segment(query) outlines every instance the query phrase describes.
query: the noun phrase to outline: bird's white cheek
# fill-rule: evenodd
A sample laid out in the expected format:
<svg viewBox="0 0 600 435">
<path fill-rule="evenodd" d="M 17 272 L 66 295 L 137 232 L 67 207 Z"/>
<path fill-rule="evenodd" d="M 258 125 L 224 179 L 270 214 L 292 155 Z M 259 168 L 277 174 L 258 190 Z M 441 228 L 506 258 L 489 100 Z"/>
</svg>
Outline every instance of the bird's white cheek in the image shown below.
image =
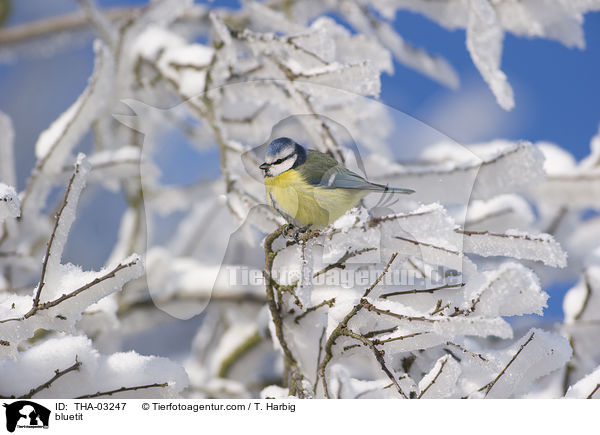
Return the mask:
<svg viewBox="0 0 600 435">
<path fill-rule="evenodd" d="M 298 156 L 294 156 L 277 165 L 274 165 L 269 168 L 269 174 L 272 176 L 276 176 L 292 168 Z"/>
</svg>

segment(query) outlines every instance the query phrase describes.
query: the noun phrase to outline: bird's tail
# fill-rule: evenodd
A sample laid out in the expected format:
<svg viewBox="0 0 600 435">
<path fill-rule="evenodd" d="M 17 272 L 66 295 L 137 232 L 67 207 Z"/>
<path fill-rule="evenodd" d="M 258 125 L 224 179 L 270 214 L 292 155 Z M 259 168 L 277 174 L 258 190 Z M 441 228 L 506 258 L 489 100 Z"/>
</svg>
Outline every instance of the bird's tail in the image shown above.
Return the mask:
<svg viewBox="0 0 600 435">
<path fill-rule="evenodd" d="M 385 193 L 398 194 L 410 194 L 415 193 L 415 191 L 411 189 L 402 188 L 390 187 L 389 186 L 375 183 L 371 183 L 372 185 L 377 187 L 377 188 Z"/>
</svg>

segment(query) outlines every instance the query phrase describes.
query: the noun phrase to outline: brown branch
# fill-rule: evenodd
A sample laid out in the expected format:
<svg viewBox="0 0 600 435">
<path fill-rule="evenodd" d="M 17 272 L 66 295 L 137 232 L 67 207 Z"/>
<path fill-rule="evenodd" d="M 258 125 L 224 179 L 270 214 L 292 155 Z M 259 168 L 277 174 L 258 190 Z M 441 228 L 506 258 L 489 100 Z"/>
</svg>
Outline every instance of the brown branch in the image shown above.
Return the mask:
<svg viewBox="0 0 600 435">
<path fill-rule="evenodd" d="M 486 235 L 489 236 L 503 238 L 524 240 L 537 242 L 548 243 L 548 240 L 532 235 L 526 234 L 522 234 L 514 235 L 502 233 L 496 233 L 488 231 L 480 231 L 468 230 L 457 228 L 454 231 L 459 234 L 462 234 L 468 236 Z"/>
<path fill-rule="evenodd" d="M 476 391 L 485 391 L 484 397 L 486 397 L 497 382 L 505 373 L 506 371 L 515 360 L 518 356 L 529 343 L 533 340 L 535 334 L 536 333 L 532 332 L 528 339 L 521 345 L 519 349 L 504 368 L 502 370 L 491 382 L 485 385 Z"/>
<path fill-rule="evenodd" d="M 598 384 L 597 384 L 593 390 L 586 398 L 587 399 L 592 399 L 594 395 L 600 388 L 600 383 Z"/>
<path fill-rule="evenodd" d="M 434 210 L 428 210 L 424 211 L 416 212 L 400 213 L 387 215 L 378 217 L 376 216 L 369 219 L 368 224 L 369 227 L 373 227 L 382 223 L 396 220 L 423 216 L 427 215 L 432 214 Z"/>
<path fill-rule="evenodd" d="M 558 230 L 558 228 L 566 216 L 568 211 L 568 207 L 566 206 L 562 206 L 559 210 L 555 217 L 553 218 L 548 227 L 544 232 L 546 233 L 553 234 Z"/>
<path fill-rule="evenodd" d="M 375 336 L 384 334 L 389 333 L 395 332 L 398 328 L 397 326 L 395 326 L 388 328 L 384 329 L 371 331 L 362 335 L 365 337 L 368 338 L 376 337 Z"/>
<path fill-rule="evenodd" d="M 398 291 L 384 294 L 380 295 L 380 298 L 385 299 L 392 296 L 404 295 L 417 294 L 427 293 L 432 294 L 436 291 L 446 289 L 454 289 L 463 287 L 467 284 L 463 283 L 458 284 L 448 284 L 433 288 L 429 289 L 415 289 L 404 291 Z"/>
<path fill-rule="evenodd" d="M 480 162 L 476 162 L 453 167 L 454 168 L 442 169 L 437 169 L 413 171 L 394 172 L 386 173 L 386 177 L 413 176 L 421 177 L 424 176 L 433 176 L 448 175 L 460 172 L 466 172 L 474 170 L 479 170 L 484 167 L 491 165 L 509 156 L 518 152 L 523 149 L 523 144 L 519 143 L 516 147 L 511 150 L 502 153 L 491 159 Z"/>
<path fill-rule="evenodd" d="M 254 112 L 247 116 L 242 118 L 230 118 L 223 116 L 221 118 L 222 121 L 226 123 L 241 124 L 248 123 L 252 123 L 258 116 L 262 112 L 267 108 L 267 102 L 256 109 Z"/>
<path fill-rule="evenodd" d="M 445 304 L 447 305 L 442 305 L 442 299 L 438 299 L 436 303 L 436 305 L 433 310 L 430 314 L 432 316 L 443 311 L 450 306 L 450 303 Z"/>
<path fill-rule="evenodd" d="M 96 279 L 67 294 L 63 294 L 62 296 L 52 301 L 47 302 L 42 304 L 37 307 L 35 311 L 47 309 L 51 308 L 71 298 L 76 296 L 82 292 L 108 279 L 115 277 L 118 272 L 122 270 L 133 266 L 137 264 L 139 260 L 135 260 L 125 264 L 120 264 L 111 271 L 104 275 Z M 27 318 L 34 314 L 34 313 L 28 313 L 23 317 Z"/>
<path fill-rule="evenodd" d="M 364 292 L 360 302 L 356 304 L 332 332 L 328 338 L 324 348 L 325 352 L 324 358 L 319 365 L 318 372 L 321 378 L 325 396 L 330 398 L 326 377 L 326 367 L 333 357 L 332 349 L 338 338 L 342 335 L 342 331 L 346 329 L 349 321 L 363 308 L 362 300 L 367 297 L 374 288 L 383 278 L 398 254 L 394 253 L 388 262 L 385 268 L 372 284 Z"/>
<path fill-rule="evenodd" d="M 275 328 L 277 338 L 284 354 L 284 362 L 289 371 L 288 372 L 290 377 L 289 390 L 290 395 L 298 394 L 299 399 L 306 397 L 302 384 L 304 376 L 299 370 L 297 361 L 288 345 L 283 332 L 283 319 L 281 315 L 280 308 L 275 298 L 274 288 L 272 279 L 266 279 L 266 293 L 267 305 L 270 311 Z M 269 277 L 272 275 L 273 262 L 276 255 L 272 250 L 272 246 L 274 242 L 283 232 L 287 225 L 283 225 L 267 236 L 264 242 L 265 258 L 265 275 Z"/>
<path fill-rule="evenodd" d="M 382 370 L 388 377 L 396 388 L 398 392 L 402 397 L 406 399 L 408 398 L 403 391 L 396 378 L 392 372 L 387 366 L 384 357 L 384 351 L 377 348 L 375 342 L 370 340 L 359 334 L 353 332 L 344 327 L 340 332 L 341 334 L 355 339 L 359 341 L 364 345 L 368 347 L 373 353 Z"/>
<path fill-rule="evenodd" d="M 588 305 L 591 298 L 592 293 L 592 289 L 591 285 L 587 271 L 584 274 L 584 279 L 586 294 L 585 293 L 585 298 L 581 307 L 577 314 L 575 315 L 574 320 L 580 320 L 584 313 Z"/>
<path fill-rule="evenodd" d="M 303 101 L 308 111 L 317 118 L 321 128 L 321 136 L 329 154 L 343 164 L 345 160 L 339 143 L 335 138 L 328 125 L 320 117 L 314 107 L 308 95 L 295 88 L 293 85 L 294 81 L 299 78 L 310 78 L 321 74 L 308 75 L 292 71 L 289 67 L 285 65 L 272 55 L 266 55 L 279 69 L 286 77 L 292 85 L 291 88 Z M 334 149 L 330 149 L 326 145 L 330 142 Z M 349 65 L 349 67 L 355 67 L 358 65 Z M 328 70 L 322 74 L 329 74 Z"/>
<path fill-rule="evenodd" d="M 447 345 L 455 346 L 456 347 L 464 353 L 467 353 L 474 357 L 477 357 L 483 361 L 487 362 L 489 360 L 483 356 L 479 353 L 477 353 L 470 351 L 466 349 L 462 346 L 458 344 L 451 342 L 447 341 L 446 344 Z"/>
<path fill-rule="evenodd" d="M 111 396 L 114 394 L 122 392 L 133 391 L 144 389 L 159 387 L 163 388 L 168 387 L 168 383 L 166 382 L 164 383 L 157 383 L 137 386 L 131 387 L 122 387 L 118 389 L 90 394 L 76 397 L 73 399 L 80 399 L 97 398 L 103 396 Z"/>
<path fill-rule="evenodd" d="M 319 348 L 317 357 L 317 361 L 315 378 L 315 382 L 313 388 L 313 394 L 316 394 L 317 386 L 318 388 L 319 369 L 321 361 L 321 358 L 323 350 L 323 339 L 325 336 L 327 327 L 325 326 L 324 325 L 321 335 L 319 339 Z"/>
<path fill-rule="evenodd" d="M 17 43 L 39 38 L 46 38 L 53 34 L 80 30 L 89 27 L 89 22 L 85 14 L 81 11 L 74 12 L 30 22 L 15 26 L 7 27 L 0 29 L 0 45 L 4 45 Z M 113 8 L 103 11 L 104 16 L 109 20 L 113 22 L 135 18 L 146 8 L 134 7 L 128 8 Z"/>
<path fill-rule="evenodd" d="M 430 323 L 435 323 L 437 320 L 427 318 L 423 316 L 409 316 L 402 314 L 395 313 L 389 310 L 379 308 L 372 304 L 367 300 L 363 298 L 360 302 L 360 304 L 369 311 L 374 312 L 379 315 L 383 315 L 401 320 L 408 320 L 409 322 L 416 321 L 420 321 Z"/>
<path fill-rule="evenodd" d="M 346 265 L 345 262 L 349 259 L 353 257 L 357 256 L 370 251 L 377 250 L 373 246 L 368 248 L 364 248 L 353 250 L 348 249 L 337 261 L 333 263 L 328 265 L 321 270 L 313 274 L 313 278 L 325 273 L 335 268 L 345 269 Z"/>
<path fill-rule="evenodd" d="M 187 303 L 196 301 L 210 299 L 210 303 L 252 304 L 256 304 L 261 305 L 265 304 L 266 300 L 264 296 L 253 293 L 229 294 L 211 294 L 207 295 L 181 294 L 176 291 L 167 298 L 159 299 L 160 303 L 164 304 L 182 302 Z M 121 316 L 132 310 L 151 308 L 155 308 L 156 304 L 153 298 L 137 300 L 127 304 L 122 304 L 117 311 L 117 315 Z"/>
<path fill-rule="evenodd" d="M 469 220 L 465 222 L 464 227 L 470 226 L 482 223 L 486 220 L 503 216 L 511 213 L 515 211 L 512 207 L 507 207 L 509 208 L 505 208 L 498 210 L 494 211 L 479 217 L 476 219 Z"/>
<path fill-rule="evenodd" d="M 26 314 L 21 317 L 12 318 L 0 320 L 0 323 L 5 323 L 11 321 L 19 321 L 24 320 L 34 315 L 39 311 L 51 308 L 58 305 L 66 300 L 76 296 L 86 290 L 110 278 L 114 278 L 117 272 L 132 266 L 139 262 L 135 260 L 125 264 L 121 263 L 112 270 L 104 275 L 90 282 L 67 294 L 64 294 L 60 297 L 54 300 L 33 306 Z"/>
<path fill-rule="evenodd" d="M 311 312 L 315 311 L 320 308 L 325 306 L 332 307 L 334 304 L 336 300 L 335 298 L 330 298 L 332 299 L 325 300 L 318 304 L 314 306 L 307 308 L 307 310 L 297 316 L 296 316 L 294 320 L 296 324 L 299 324 L 299 321 Z"/>
<path fill-rule="evenodd" d="M 403 336 L 393 337 L 392 337 L 385 339 L 375 339 L 373 340 L 373 344 L 377 345 L 384 344 L 395 341 L 398 341 L 418 336 L 425 334 L 428 334 L 428 332 L 416 332 L 414 333 L 408 334 Z"/>
<path fill-rule="evenodd" d="M 41 391 L 50 387 L 56 380 L 70 372 L 79 370 L 81 365 L 76 356 L 75 362 L 73 365 L 63 370 L 56 369 L 53 377 L 47 381 L 36 387 L 31 389 L 28 393 L 18 397 L 12 396 L 9 397 L 1 396 L 1 398 L 6 399 L 16 399 L 14 398 L 23 399 L 29 399 Z"/>
<path fill-rule="evenodd" d="M 259 344 L 262 342 L 262 338 L 258 332 L 255 332 L 234 349 L 229 356 L 224 359 L 221 363 L 217 376 L 221 378 L 226 378 L 232 366 L 238 361 L 246 355 Z"/>
<path fill-rule="evenodd" d="M 440 368 L 434 377 L 431 381 L 420 393 L 416 398 L 421 399 L 431 386 L 435 383 L 442 372 L 444 367 L 448 360 L 448 358 L 447 358 L 442 361 Z"/>
<path fill-rule="evenodd" d="M 394 236 L 395 239 L 398 239 L 418 246 L 422 246 L 429 247 L 435 249 L 440 250 L 447 253 L 455 255 L 460 255 L 459 251 L 454 251 L 444 247 L 438 246 L 424 242 L 406 238 L 399 236 Z"/>
<path fill-rule="evenodd" d="M 53 229 L 47 244 L 44 260 L 43 261 L 41 275 L 39 283 L 33 302 L 32 310 L 36 308 L 39 304 L 42 289 L 45 284 L 45 279 L 47 271 L 47 268 L 53 244 L 60 222 L 63 213 L 69 201 L 69 196 L 75 179 L 79 171 L 79 164 L 75 164 L 75 169 L 66 188 L 65 194 L 58 212 L 56 215 Z"/>
</svg>

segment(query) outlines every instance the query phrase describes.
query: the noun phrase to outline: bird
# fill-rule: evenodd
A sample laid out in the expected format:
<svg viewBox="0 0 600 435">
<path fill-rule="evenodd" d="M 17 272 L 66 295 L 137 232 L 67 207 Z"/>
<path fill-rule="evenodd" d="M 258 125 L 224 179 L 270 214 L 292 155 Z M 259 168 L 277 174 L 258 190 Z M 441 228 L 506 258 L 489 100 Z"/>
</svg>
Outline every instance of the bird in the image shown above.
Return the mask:
<svg viewBox="0 0 600 435">
<path fill-rule="evenodd" d="M 267 148 L 264 162 L 258 166 L 263 172 L 266 195 L 269 204 L 291 224 L 298 228 L 323 228 L 335 221 L 347 211 L 356 206 L 361 199 L 368 194 L 374 192 L 401 194 L 412 194 L 414 190 L 402 188 L 394 188 L 371 182 L 348 169 L 328 154 L 312 149 L 308 149 L 287 137 L 280 137 L 271 141 Z"/>
</svg>

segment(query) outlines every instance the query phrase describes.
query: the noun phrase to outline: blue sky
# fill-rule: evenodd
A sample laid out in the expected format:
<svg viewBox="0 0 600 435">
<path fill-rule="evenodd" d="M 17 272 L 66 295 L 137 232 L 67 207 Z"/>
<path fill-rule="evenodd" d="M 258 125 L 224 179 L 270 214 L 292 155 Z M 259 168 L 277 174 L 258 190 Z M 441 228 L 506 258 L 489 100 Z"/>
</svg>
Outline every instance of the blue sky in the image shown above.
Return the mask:
<svg viewBox="0 0 600 435">
<path fill-rule="evenodd" d="M 589 140 L 597 132 L 600 119 L 600 81 L 597 74 L 600 69 L 600 12 L 585 15 L 586 50 L 569 49 L 556 42 L 539 39 L 527 39 L 506 35 L 502 65 L 515 91 L 516 107 L 508 113 L 499 107 L 472 62 L 466 49 L 464 30 L 448 31 L 418 14 L 400 11 L 395 22 L 395 28 L 409 42 L 446 57 L 459 73 L 462 85 L 457 91 L 450 90 L 411 70 L 396 64 L 395 74 L 382 76 L 382 102 L 419 119 L 461 143 L 490 140 L 499 137 L 519 139 L 552 141 L 567 149 L 579 160 L 589 152 Z M 14 117 L 19 140 L 31 144 L 42 130 L 75 99 L 85 85 L 93 64 L 90 40 L 83 40 L 70 49 L 47 58 L 20 57 L 14 64 L 0 64 L 0 108 Z M 15 3 L 9 25 L 76 9 L 75 0 L 20 0 Z M 104 7 L 146 3 L 141 0 L 99 0 L 99 4 Z M 31 145 L 19 157 L 19 167 L 25 170 L 33 156 Z M 229 6 L 238 4 L 235 0 L 212 2 Z M 66 72 L 63 65 L 70 66 Z"/>
<path fill-rule="evenodd" d="M 580 159 L 589 152 L 589 141 L 598 130 L 600 119 L 600 13 L 592 13 L 585 16 L 586 50 L 569 49 L 556 42 L 544 40 L 519 38 L 507 35 L 505 40 L 502 65 L 515 92 L 516 107 L 509 113 L 500 108 L 473 64 L 466 49 L 464 31 L 448 31 L 419 15 L 401 11 L 395 22 L 395 28 L 409 42 L 446 57 L 460 75 L 461 87 L 456 91 L 448 89 L 413 71 L 397 64 L 395 75 L 383 75 L 381 101 L 422 121 L 461 143 L 490 140 L 495 138 L 524 139 L 534 141 L 545 140 L 557 143 Z M 75 100 L 85 86 L 94 64 L 90 39 L 82 39 L 69 48 L 45 57 L 20 56 L 14 63 L 0 64 L 0 109 L 11 116 L 15 125 L 20 190 L 34 162 L 34 145 L 38 135 Z M 6 25 L 12 25 L 73 10 L 77 8 L 75 0 L 14 0 L 14 13 Z M 100 233 L 117 235 L 122 198 L 103 192 L 101 198 L 110 205 L 89 213 L 79 221 L 90 225 Z M 84 266 L 94 267 L 106 258 L 112 241 L 109 236 L 105 248 L 99 245 L 93 257 L 84 261 Z M 565 286 L 554 289 L 555 297 L 549 313 L 556 316 L 561 312 L 560 303 Z M 146 3 L 140 0 L 99 0 L 99 4 L 104 7 Z M 91 253 L 83 238 L 81 243 L 72 248 L 70 256 L 75 257 Z M 238 3 L 232 0 L 213 4 L 232 6 Z"/>
</svg>

